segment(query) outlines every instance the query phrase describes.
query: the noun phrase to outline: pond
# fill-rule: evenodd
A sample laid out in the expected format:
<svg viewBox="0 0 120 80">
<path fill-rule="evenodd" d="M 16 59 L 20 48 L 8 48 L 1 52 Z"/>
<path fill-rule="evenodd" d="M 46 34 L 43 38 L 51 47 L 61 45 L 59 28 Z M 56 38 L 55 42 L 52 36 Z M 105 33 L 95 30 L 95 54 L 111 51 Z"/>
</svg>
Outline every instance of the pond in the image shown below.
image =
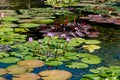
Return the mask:
<svg viewBox="0 0 120 80">
<path fill-rule="evenodd" d="M 64 64 L 56 67 L 52 66 L 45 66 L 40 68 L 36 68 L 31 72 L 35 73 L 39 73 L 40 71 L 49 70 L 53 70 L 57 69 L 62 70 L 66 70 L 72 73 L 72 78 L 68 79 L 71 80 L 80 80 L 81 77 L 85 74 L 92 73 L 88 70 L 94 68 L 96 68 L 102 66 L 109 66 L 113 65 L 116 66 L 120 66 L 120 48 L 119 50 L 120 46 L 120 29 L 117 29 L 112 26 L 112 27 L 105 26 L 99 25 L 99 26 L 95 24 L 91 24 L 94 28 L 98 28 L 96 29 L 100 32 L 100 36 L 97 38 L 94 39 L 100 40 L 101 44 L 100 43 L 101 49 L 94 51 L 96 52 L 90 53 L 93 54 L 97 55 L 102 59 L 102 63 L 99 64 L 89 65 L 89 67 L 84 69 L 75 69 L 69 68 L 65 66 L 65 63 L 62 63 Z M 15 65 L 14 64 L 10 64 L 0 63 L 0 68 L 6 68 L 11 65 Z M 12 80 L 12 78 L 13 76 L 9 74 L 4 75 L 2 77 L 6 78 L 8 80 Z M 30 36 L 31 36 L 31 32 L 30 34 L 26 34 Z"/>
</svg>

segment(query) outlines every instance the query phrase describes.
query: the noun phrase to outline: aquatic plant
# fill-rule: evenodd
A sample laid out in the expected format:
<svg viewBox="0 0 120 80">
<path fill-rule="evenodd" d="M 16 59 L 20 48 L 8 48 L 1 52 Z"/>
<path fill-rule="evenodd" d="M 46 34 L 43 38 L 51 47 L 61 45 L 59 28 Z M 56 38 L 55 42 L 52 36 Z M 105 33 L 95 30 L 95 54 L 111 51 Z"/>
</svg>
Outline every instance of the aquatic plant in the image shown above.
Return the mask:
<svg viewBox="0 0 120 80">
<path fill-rule="evenodd" d="M 7 22 L 18 21 L 20 19 L 18 17 L 12 16 L 4 16 L 6 17 L 2 18 L 2 20 Z"/>
<path fill-rule="evenodd" d="M 5 58 L 0 59 L 0 62 L 5 63 L 15 63 L 21 60 L 19 58 L 11 57 L 7 57 Z"/>
<path fill-rule="evenodd" d="M 46 64 L 42 61 L 38 60 L 24 60 L 17 63 L 19 66 L 22 66 L 30 68 L 35 68 L 44 66 Z"/>
<path fill-rule="evenodd" d="M 0 80 L 8 80 L 2 77 L 0 77 Z"/>
<path fill-rule="evenodd" d="M 51 80 L 49 79 L 54 80 L 66 80 L 70 78 L 71 78 L 72 74 L 72 73 L 69 72 L 64 70 L 44 70 L 46 71 L 42 71 L 38 74 L 42 77 L 43 80 Z"/>
<path fill-rule="evenodd" d="M 8 74 L 21 74 L 29 71 L 29 69 L 23 66 L 24 67 L 20 66 L 20 67 L 17 65 L 10 65 L 12 66 L 8 66 L 6 69 Z"/>
<path fill-rule="evenodd" d="M 2 75 L 7 74 L 7 73 L 6 69 L 0 68 L 0 75 Z"/>
<path fill-rule="evenodd" d="M 88 64 L 79 62 L 72 62 L 72 63 L 65 65 L 70 68 L 80 69 L 84 68 L 88 68 Z"/>
<path fill-rule="evenodd" d="M 74 38 L 79 37 L 90 37 L 91 38 L 98 37 L 100 33 L 98 31 L 88 24 L 84 23 L 80 23 L 75 21 L 73 22 L 69 22 L 69 20 L 67 19 L 62 22 L 64 23 L 58 24 L 60 23 L 56 24 L 43 26 L 41 24 L 38 30 L 41 32 L 39 33 L 43 33 L 43 36 L 47 36 L 45 35 L 50 32 L 54 34 L 55 36 L 59 36 L 59 38 L 62 38 L 63 33 L 64 35 L 65 33 L 66 37 L 71 38 L 76 37 Z"/>
<path fill-rule="evenodd" d="M 26 28 L 34 28 L 39 26 L 39 24 L 33 23 L 23 23 L 19 24 L 19 27 Z"/>
<path fill-rule="evenodd" d="M 63 64 L 63 62 L 59 61 L 48 61 L 47 60 L 46 65 L 55 66 L 59 66 Z"/>
<path fill-rule="evenodd" d="M 31 80 L 36 80 L 40 79 L 40 76 L 36 75 L 38 74 L 32 73 L 22 73 L 24 74 L 13 75 L 13 76 L 12 80 L 28 80 L 26 79 Z"/>
<path fill-rule="evenodd" d="M 91 72 L 93 72 L 93 74 L 87 74 L 83 76 L 81 80 L 93 80 L 91 79 L 104 80 L 106 79 L 111 80 L 119 80 L 120 78 L 120 73 L 119 75 L 120 71 L 120 66 L 110 66 L 108 67 L 99 67 L 96 69 L 90 69 Z"/>
<path fill-rule="evenodd" d="M 52 19 L 37 19 L 39 20 L 36 19 L 32 22 L 40 24 L 49 24 L 54 22 L 54 20 Z"/>
</svg>

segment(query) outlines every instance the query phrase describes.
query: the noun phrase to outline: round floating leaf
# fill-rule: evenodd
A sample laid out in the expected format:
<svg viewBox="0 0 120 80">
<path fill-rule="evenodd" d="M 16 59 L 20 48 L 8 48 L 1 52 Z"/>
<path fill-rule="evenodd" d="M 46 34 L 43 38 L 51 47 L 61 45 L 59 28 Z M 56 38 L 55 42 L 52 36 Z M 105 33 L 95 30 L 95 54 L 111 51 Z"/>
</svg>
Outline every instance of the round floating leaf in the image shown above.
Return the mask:
<svg viewBox="0 0 120 80">
<path fill-rule="evenodd" d="M 49 24 L 54 22 L 54 20 L 52 19 L 43 19 L 41 20 L 37 20 L 33 21 L 36 23 L 43 24 Z"/>
<path fill-rule="evenodd" d="M 4 58 L 0 59 L 0 62 L 5 63 L 15 63 L 21 60 L 19 58 L 11 57 L 6 57 L 8 58 Z"/>
<path fill-rule="evenodd" d="M 100 41 L 96 40 L 86 40 L 85 43 L 88 44 L 97 44 L 102 43 Z"/>
<path fill-rule="evenodd" d="M 92 55 L 91 56 L 82 58 L 81 61 L 89 64 L 97 64 L 101 63 L 101 60 L 98 56 Z"/>
<path fill-rule="evenodd" d="M 30 73 L 23 73 L 25 74 L 14 75 L 12 79 L 13 80 L 36 80 L 40 79 L 40 76 L 36 75 L 38 74 Z"/>
<path fill-rule="evenodd" d="M 60 61 L 70 61 L 64 57 L 58 57 L 56 58 L 55 59 L 55 60 Z"/>
<path fill-rule="evenodd" d="M 37 60 L 38 58 L 38 57 L 26 56 L 23 58 L 26 60 Z"/>
<path fill-rule="evenodd" d="M 73 38 L 69 41 L 68 45 L 71 46 L 79 46 L 80 44 L 85 42 L 85 39 L 81 38 Z"/>
<path fill-rule="evenodd" d="M 79 53 L 75 56 L 78 56 L 80 58 L 88 57 L 92 55 L 91 54 L 85 53 Z"/>
<path fill-rule="evenodd" d="M 104 73 L 109 71 L 110 70 L 106 67 L 100 67 L 96 69 L 90 69 L 90 72 L 97 73 Z"/>
<path fill-rule="evenodd" d="M 2 77 L 0 77 L 0 80 L 8 80 Z"/>
<path fill-rule="evenodd" d="M 18 66 L 18 65 L 12 65 L 8 67 L 7 67 L 6 71 L 7 70 L 9 74 L 20 74 L 24 73 L 28 71 L 28 68 L 24 67 L 19 66 L 21 67 Z"/>
<path fill-rule="evenodd" d="M 40 24 L 30 23 L 23 23 L 18 25 L 21 27 L 26 28 L 32 28 L 40 26 L 38 25 Z"/>
<path fill-rule="evenodd" d="M 0 68 L 0 75 L 3 75 L 7 73 L 6 69 Z"/>
<path fill-rule="evenodd" d="M 40 67 L 44 66 L 46 64 L 42 61 L 38 60 L 26 60 L 18 62 L 19 67 L 20 66 L 24 66 L 29 68 L 33 68 Z"/>
<path fill-rule="evenodd" d="M 63 70 L 45 70 L 47 71 L 43 71 L 38 74 L 45 80 L 69 80 L 67 79 L 71 78 L 72 74 L 70 72 Z"/>
<path fill-rule="evenodd" d="M 59 66 L 63 64 L 61 61 L 48 61 L 47 60 L 46 65 L 55 66 Z"/>
<path fill-rule="evenodd" d="M 18 21 L 20 19 L 18 17 L 12 16 L 6 16 L 1 19 L 4 21 Z"/>
<path fill-rule="evenodd" d="M 72 68 L 80 69 L 83 68 L 88 68 L 88 65 L 84 63 L 77 62 L 73 62 L 70 64 L 66 65 L 67 67 Z"/>
</svg>

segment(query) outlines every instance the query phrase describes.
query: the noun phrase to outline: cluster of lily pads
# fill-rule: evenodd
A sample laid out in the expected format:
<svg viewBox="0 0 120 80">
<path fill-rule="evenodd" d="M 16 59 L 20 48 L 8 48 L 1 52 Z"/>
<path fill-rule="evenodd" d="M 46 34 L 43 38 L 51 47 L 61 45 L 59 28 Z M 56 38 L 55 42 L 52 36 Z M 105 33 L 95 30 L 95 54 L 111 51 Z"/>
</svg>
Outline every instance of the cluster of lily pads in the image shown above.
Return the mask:
<svg viewBox="0 0 120 80">
<path fill-rule="evenodd" d="M 96 69 L 90 69 L 90 72 L 94 73 L 92 74 L 87 74 L 82 77 L 83 78 L 79 80 L 119 80 L 120 78 L 120 73 L 119 75 L 120 71 L 120 66 L 110 66 L 108 67 L 99 67 Z"/>
</svg>

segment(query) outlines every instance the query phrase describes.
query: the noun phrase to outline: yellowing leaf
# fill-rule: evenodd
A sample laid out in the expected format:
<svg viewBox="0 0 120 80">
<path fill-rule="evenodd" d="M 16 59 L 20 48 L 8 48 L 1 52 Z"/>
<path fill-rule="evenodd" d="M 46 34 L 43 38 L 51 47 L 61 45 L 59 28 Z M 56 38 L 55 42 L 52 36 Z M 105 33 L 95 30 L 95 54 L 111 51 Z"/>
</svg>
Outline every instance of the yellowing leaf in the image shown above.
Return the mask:
<svg viewBox="0 0 120 80">
<path fill-rule="evenodd" d="M 82 47 L 90 52 L 94 52 L 94 50 L 102 48 L 100 46 L 94 45 L 83 45 Z"/>
</svg>

